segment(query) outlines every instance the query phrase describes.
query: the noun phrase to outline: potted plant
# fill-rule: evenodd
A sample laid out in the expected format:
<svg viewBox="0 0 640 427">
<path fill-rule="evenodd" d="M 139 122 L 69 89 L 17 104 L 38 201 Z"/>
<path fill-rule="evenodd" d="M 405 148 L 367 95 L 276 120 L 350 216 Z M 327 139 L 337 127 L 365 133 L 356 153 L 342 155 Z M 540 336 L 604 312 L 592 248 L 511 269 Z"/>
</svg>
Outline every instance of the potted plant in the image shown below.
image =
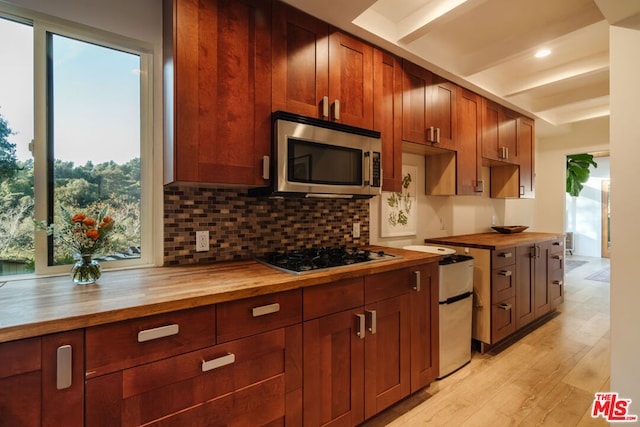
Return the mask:
<svg viewBox="0 0 640 427">
<path fill-rule="evenodd" d="M 577 197 L 583 188 L 583 184 L 588 181 L 590 173 L 590 165 L 597 169 L 597 164 L 593 159 L 593 154 L 584 153 L 580 154 L 567 155 L 566 160 L 566 192 L 572 196 Z"/>
</svg>

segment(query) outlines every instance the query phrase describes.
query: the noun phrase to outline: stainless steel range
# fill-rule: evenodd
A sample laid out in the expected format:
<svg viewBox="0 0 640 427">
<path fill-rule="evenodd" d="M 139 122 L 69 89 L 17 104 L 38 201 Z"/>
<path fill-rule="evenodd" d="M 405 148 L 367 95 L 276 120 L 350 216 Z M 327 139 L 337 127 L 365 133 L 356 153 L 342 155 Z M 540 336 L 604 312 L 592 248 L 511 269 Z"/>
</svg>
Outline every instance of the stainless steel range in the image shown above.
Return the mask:
<svg viewBox="0 0 640 427">
<path fill-rule="evenodd" d="M 344 246 L 340 247 L 328 248 L 306 248 L 298 250 L 277 252 L 270 252 L 261 257 L 258 257 L 257 260 L 267 265 L 289 273 L 300 274 L 316 272 L 320 270 L 350 266 L 356 264 L 361 264 L 377 262 L 401 258 L 400 256 L 380 251 L 373 251 L 357 248 L 348 249 Z"/>
</svg>

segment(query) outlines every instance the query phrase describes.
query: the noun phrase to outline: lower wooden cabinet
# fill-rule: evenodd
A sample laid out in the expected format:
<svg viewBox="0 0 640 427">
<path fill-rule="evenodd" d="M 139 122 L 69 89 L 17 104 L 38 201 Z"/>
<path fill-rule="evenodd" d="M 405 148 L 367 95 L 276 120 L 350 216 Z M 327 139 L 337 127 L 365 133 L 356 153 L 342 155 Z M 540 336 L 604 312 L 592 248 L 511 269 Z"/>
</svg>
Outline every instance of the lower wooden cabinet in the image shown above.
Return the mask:
<svg viewBox="0 0 640 427">
<path fill-rule="evenodd" d="M 293 406 L 287 405 L 288 392 L 299 393 L 301 383 L 296 369 L 286 369 L 300 365 L 299 357 L 302 336 L 300 324 L 286 328 L 282 328 L 245 338 L 134 367 L 88 380 L 86 386 L 86 425 L 131 426 L 151 423 L 156 426 L 204 426 L 233 424 L 244 425 L 284 425 L 290 410 L 292 426 L 300 421 L 300 411 Z"/>
<path fill-rule="evenodd" d="M 72 331 L 0 344 L 0 426 L 82 426 L 84 421 L 84 331 Z"/>
</svg>

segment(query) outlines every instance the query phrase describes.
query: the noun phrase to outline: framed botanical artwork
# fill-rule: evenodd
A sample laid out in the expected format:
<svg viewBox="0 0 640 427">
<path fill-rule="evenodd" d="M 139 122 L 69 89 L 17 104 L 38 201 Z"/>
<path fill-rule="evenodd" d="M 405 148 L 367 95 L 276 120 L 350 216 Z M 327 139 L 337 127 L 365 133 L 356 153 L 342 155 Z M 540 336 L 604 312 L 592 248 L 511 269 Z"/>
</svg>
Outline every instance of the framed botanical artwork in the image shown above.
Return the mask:
<svg viewBox="0 0 640 427">
<path fill-rule="evenodd" d="M 417 231 L 417 210 L 418 208 L 416 187 L 417 167 L 403 165 L 402 170 L 402 192 L 382 192 L 380 205 L 381 207 L 381 228 L 380 226 L 381 237 L 391 237 L 416 235 Z"/>
</svg>

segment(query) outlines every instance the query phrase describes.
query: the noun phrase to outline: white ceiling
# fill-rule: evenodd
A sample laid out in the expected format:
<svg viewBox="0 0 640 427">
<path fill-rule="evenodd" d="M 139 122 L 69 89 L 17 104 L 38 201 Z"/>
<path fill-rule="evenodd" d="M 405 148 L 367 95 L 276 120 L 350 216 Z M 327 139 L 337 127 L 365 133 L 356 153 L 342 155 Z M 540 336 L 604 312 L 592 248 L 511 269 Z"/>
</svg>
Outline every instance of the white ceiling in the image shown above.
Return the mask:
<svg viewBox="0 0 640 427">
<path fill-rule="evenodd" d="M 612 0 L 326 0 L 284 0 L 292 5 L 336 26 L 415 62 L 459 84 L 536 118 L 538 130 L 542 131 L 609 114 L 609 24 L 602 11 L 612 20 L 619 21 L 639 16 L 640 0 L 613 0 L 616 10 L 610 10 Z M 541 48 L 551 49 L 551 55 L 540 59 L 533 56 Z"/>
</svg>

